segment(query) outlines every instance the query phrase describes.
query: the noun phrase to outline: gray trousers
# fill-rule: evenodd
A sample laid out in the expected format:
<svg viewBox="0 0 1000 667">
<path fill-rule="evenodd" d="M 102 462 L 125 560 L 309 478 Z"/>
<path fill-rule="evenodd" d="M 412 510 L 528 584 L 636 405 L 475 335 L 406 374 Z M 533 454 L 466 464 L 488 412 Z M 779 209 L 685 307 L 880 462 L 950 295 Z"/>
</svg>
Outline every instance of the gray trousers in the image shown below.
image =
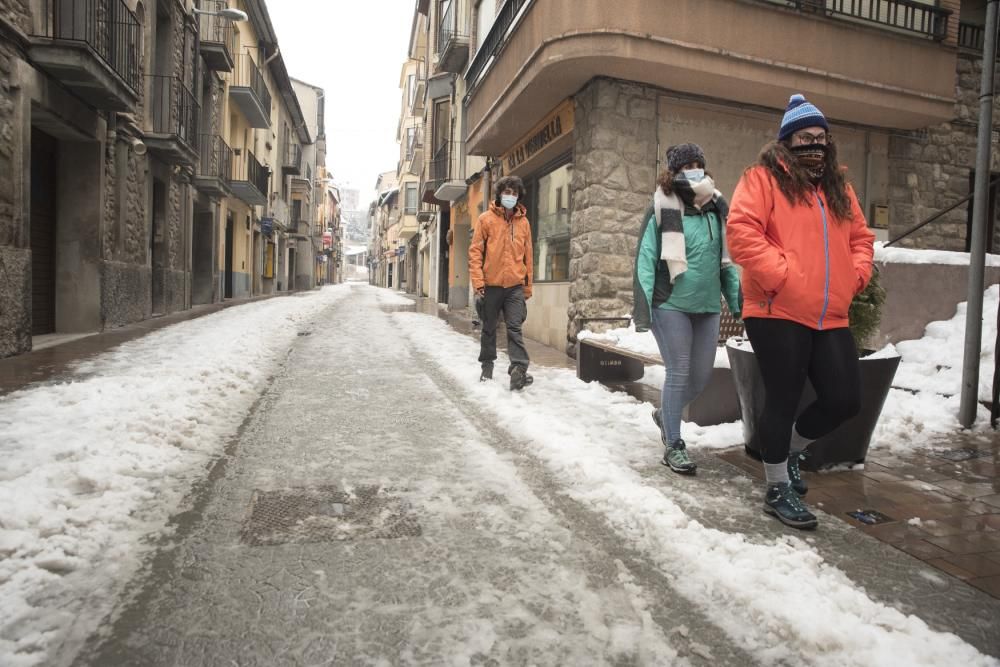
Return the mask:
<svg viewBox="0 0 1000 667">
<path fill-rule="evenodd" d="M 522 325 L 526 318 L 527 312 L 523 286 L 519 285 L 508 288 L 487 285 L 483 304 L 480 363 L 492 363 L 497 359 L 496 342 L 496 332 L 500 314 L 503 313 L 507 336 L 507 350 L 511 367 L 521 366 L 527 369 L 530 361 L 523 342 Z"/>
</svg>

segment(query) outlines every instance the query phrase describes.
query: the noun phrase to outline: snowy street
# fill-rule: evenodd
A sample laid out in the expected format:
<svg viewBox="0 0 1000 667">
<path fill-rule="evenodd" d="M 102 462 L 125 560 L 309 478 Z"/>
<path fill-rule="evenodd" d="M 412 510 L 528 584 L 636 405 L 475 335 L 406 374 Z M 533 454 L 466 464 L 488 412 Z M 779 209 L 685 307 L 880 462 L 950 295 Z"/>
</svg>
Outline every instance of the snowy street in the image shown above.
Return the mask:
<svg viewBox="0 0 1000 667">
<path fill-rule="evenodd" d="M 571 370 L 532 366 L 535 383 L 519 394 L 508 392 L 502 354 L 493 383 L 478 382 L 478 342 L 435 317 L 412 312 L 412 302 L 390 290 L 349 284 L 241 306 L 162 329 L 76 366 L 70 381 L 39 385 L 0 398 L 3 467 L 0 489 L 0 664 L 5 665 L 626 665 L 1000 665 L 1000 601 L 821 511 L 818 531 L 797 533 L 761 513 L 761 486 L 713 452 L 742 443 L 739 424 L 684 428 L 700 473 L 691 479 L 674 475 L 658 463 L 662 447 L 647 403 L 577 379 Z M 892 452 L 912 436 L 913 412 L 934 410 L 928 398 L 898 391 L 876 436 Z M 920 370 L 914 366 L 904 377 L 920 384 Z"/>
</svg>

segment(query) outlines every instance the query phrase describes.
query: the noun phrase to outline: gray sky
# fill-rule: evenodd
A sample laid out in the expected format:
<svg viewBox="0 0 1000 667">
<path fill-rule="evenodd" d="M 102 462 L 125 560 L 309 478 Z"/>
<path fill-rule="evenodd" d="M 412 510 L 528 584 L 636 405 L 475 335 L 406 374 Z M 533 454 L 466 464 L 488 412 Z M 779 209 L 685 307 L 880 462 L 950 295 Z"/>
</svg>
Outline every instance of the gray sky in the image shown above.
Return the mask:
<svg viewBox="0 0 1000 667">
<path fill-rule="evenodd" d="M 374 187 L 379 172 L 395 170 L 399 155 L 395 135 L 400 109 L 399 77 L 406 54 L 415 2 L 410 0 L 267 0 L 267 5 L 290 76 L 326 89 L 327 166 L 338 183 L 360 189 L 362 208 L 375 196 Z"/>
</svg>

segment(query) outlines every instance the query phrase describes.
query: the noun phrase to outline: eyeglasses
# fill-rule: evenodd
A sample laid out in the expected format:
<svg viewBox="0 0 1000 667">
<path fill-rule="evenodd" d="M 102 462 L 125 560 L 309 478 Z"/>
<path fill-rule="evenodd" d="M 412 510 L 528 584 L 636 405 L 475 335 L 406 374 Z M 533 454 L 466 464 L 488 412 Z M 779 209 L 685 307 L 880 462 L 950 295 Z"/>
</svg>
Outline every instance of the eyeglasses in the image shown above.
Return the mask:
<svg viewBox="0 0 1000 667">
<path fill-rule="evenodd" d="M 813 134 L 808 132 L 801 132 L 794 135 L 797 140 L 799 145 L 826 144 L 831 139 L 831 135 L 828 133 Z"/>
</svg>

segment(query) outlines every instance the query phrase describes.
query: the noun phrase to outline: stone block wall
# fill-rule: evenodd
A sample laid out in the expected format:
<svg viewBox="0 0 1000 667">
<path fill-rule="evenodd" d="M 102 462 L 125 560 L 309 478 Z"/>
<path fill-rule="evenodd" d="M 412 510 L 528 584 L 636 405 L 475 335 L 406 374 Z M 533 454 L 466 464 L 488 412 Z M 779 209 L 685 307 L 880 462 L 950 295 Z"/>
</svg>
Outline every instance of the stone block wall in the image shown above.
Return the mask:
<svg viewBox="0 0 1000 667">
<path fill-rule="evenodd" d="M 0 358 L 28 351 L 31 347 L 30 295 L 31 291 L 31 264 L 30 241 L 23 217 L 23 207 L 19 196 L 17 179 L 22 166 L 15 139 L 20 129 L 16 115 L 19 102 L 16 82 L 12 80 L 16 67 L 16 61 L 23 56 L 0 32 L 0 315 Z M 26 0 L 0 0 L 0 18 L 15 30 L 26 33 L 31 22 Z"/>
<path fill-rule="evenodd" d="M 961 200 L 972 191 L 970 175 L 975 169 L 982 60 L 968 54 L 960 54 L 957 60 L 955 113 L 952 121 L 911 133 L 890 136 L 889 154 L 890 188 L 890 218 L 889 237 L 893 238 Z M 965 251 L 967 220 L 972 204 L 971 200 L 899 242 L 900 246 L 921 248 Z M 992 157 L 992 171 L 1000 172 L 1000 142 L 994 138 Z M 994 102 L 993 120 L 994 132 L 1000 127 L 1000 96 Z M 996 226 L 994 247 L 1000 247 L 1000 225 Z"/>
<path fill-rule="evenodd" d="M 571 281 L 567 349 L 573 349 L 582 319 L 593 317 L 629 316 L 632 302 L 632 269 L 642 215 L 651 202 L 656 177 L 657 123 L 656 119 L 658 90 L 630 82 L 601 78 L 590 82 L 575 98 L 575 141 L 569 272 Z"/>
</svg>

